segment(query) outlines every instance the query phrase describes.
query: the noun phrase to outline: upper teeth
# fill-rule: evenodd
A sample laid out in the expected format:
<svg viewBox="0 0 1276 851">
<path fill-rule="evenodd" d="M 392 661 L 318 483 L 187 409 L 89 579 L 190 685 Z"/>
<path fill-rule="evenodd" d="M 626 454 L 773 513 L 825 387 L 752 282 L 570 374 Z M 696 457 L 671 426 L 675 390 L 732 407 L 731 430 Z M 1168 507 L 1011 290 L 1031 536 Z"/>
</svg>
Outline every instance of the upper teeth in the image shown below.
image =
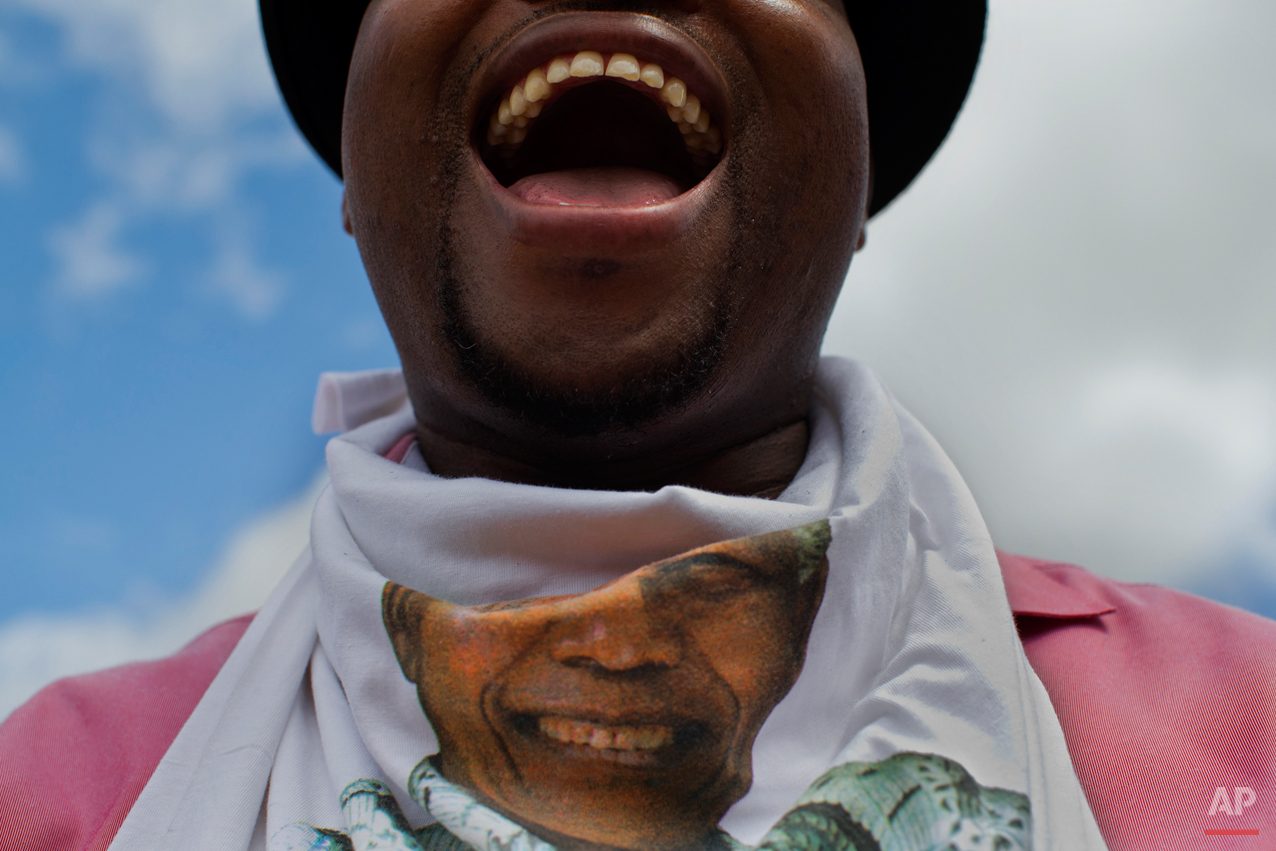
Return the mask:
<svg viewBox="0 0 1276 851">
<path fill-rule="evenodd" d="M 656 750 L 673 743 L 673 731 L 670 727 L 646 725 L 638 726 L 605 726 L 563 717 L 547 716 L 539 718 L 539 728 L 543 734 L 560 742 L 585 745 L 598 750 L 643 751 Z"/>
<path fill-rule="evenodd" d="M 555 85 L 571 78 L 606 76 L 641 83 L 659 91 L 659 97 L 667 106 L 668 115 L 677 125 L 689 150 L 695 155 L 718 154 L 722 146 L 721 134 L 697 96 L 688 92 L 686 83 L 675 77 L 667 77 L 660 65 L 642 62 L 629 53 L 606 54 L 587 50 L 556 57 L 544 65 L 534 68 L 505 94 L 491 115 L 486 142 L 492 146 L 505 146 L 510 152 L 525 140 L 530 123 L 540 114 L 544 102 L 554 94 Z"/>
</svg>

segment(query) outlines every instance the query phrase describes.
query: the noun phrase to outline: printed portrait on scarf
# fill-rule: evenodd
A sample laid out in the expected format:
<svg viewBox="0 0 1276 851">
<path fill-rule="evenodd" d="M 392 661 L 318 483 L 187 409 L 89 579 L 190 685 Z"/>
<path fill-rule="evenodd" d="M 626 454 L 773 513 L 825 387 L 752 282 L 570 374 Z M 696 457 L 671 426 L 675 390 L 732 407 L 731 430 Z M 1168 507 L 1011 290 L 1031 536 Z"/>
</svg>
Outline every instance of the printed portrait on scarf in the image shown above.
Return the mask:
<svg viewBox="0 0 1276 851">
<path fill-rule="evenodd" d="M 440 741 L 437 769 L 448 780 L 543 836 L 622 848 L 676 849 L 708 833 L 751 783 L 751 748 L 757 731 L 800 674 L 811 625 L 820 603 L 827 569 L 828 523 L 718 544 L 642 568 L 592 592 L 563 598 L 543 598 L 469 608 L 454 605 L 393 584 L 386 585 L 383 614 L 397 657 Z"/>
<path fill-rule="evenodd" d="M 390 582 L 383 589 L 383 619 L 400 664 L 440 742 L 438 754 L 421 762 L 408 785 L 430 811 L 451 808 L 466 825 L 489 824 L 480 831 L 490 848 L 518 845 L 530 849 L 639 849 L 650 851 L 742 848 L 717 823 L 752 783 L 752 747 L 758 731 L 801 674 L 811 628 L 822 599 L 828 570 L 829 524 L 824 521 L 795 529 L 715 544 L 634 571 L 589 593 L 468 607 L 452 604 Z M 1028 848 L 1031 822 L 1026 799 L 1016 793 L 980 787 L 957 763 L 924 754 L 899 754 L 882 763 L 841 765 L 819 780 L 765 839 L 763 847 L 878 849 L 888 836 L 911 841 L 897 848 L 965 847 Z M 398 815 L 396 832 L 435 848 L 450 847 L 451 837 L 439 829 L 412 832 Z M 394 805 L 387 792 L 361 788 L 348 790 L 342 804 L 362 796 L 370 807 Z M 945 832 L 951 845 L 931 844 Z"/>
</svg>

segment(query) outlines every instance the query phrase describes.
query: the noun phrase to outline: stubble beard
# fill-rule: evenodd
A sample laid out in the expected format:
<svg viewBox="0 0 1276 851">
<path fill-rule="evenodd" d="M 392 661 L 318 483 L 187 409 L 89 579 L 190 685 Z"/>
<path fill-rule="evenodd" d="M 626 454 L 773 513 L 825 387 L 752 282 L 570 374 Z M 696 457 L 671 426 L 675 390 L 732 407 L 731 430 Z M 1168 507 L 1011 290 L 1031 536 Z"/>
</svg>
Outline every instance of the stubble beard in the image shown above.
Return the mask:
<svg viewBox="0 0 1276 851">
<path fill-rule="evenodd" d="M 701 308 L 708 320 L 696 323 L 696 333 L 678 344 L 673 353 L 647 364 L 634 364 L 608 385 L 588 389 L 577 386 L 557 386 L 535 374 L 534 368 L 516 362 L 498 341 L 483 340 L 472 322 L 466 295 L 474 291 L 460 275 L 451 225 L 440 227 L 436 282 L 438 303 L 443 319 L 440 329 L 464 378 L 494 407 L 515 415 L 527 424 L 561 437 L 590 437 L 610 433 L 635 430 L 676 412 L 706 390 L 722 363 L 731 322 L 730 302 L 724 297 L 725 281 L 714 281 L 708 303 Z"/>
</svg>

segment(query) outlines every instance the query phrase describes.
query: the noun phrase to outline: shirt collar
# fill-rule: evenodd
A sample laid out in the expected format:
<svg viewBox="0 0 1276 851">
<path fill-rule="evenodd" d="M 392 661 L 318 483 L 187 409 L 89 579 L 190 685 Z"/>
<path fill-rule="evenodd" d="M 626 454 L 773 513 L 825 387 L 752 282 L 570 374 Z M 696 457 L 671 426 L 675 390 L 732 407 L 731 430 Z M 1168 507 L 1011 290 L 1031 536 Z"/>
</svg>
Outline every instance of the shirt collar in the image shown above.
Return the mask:
<svg viewBox="0 0 1276 851">
<path fill-rule="evenodd" d="M 1017 617 L 1036 617 L 1063 620 L 1091 618 L 1115 612 L 1116 607 L 1104 599 L 1101 580 L 1079 567 L 997 552 L 1007 594 L 1013 614 Z"/>
</svg>

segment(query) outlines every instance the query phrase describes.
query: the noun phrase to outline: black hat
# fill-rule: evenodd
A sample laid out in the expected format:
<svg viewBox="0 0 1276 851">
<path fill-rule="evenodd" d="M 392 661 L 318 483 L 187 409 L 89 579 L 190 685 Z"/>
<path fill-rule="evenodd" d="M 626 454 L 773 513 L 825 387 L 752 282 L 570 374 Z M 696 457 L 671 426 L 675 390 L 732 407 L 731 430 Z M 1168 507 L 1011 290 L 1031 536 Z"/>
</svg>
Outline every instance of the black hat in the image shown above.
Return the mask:
<svg viewBox="0 0 1276 851">
<path fill-rule="evenodd" d="M 881 210 L 910 184 L 942 143 L 958 113 L 974 76 L 983 40 L 987 0 L 846 0 L 851 27 L 858 43 L 866 73 L 871 146 L 875 168 L 871 215 Z M 278 85 L 298 127 L 322 159 L 340 176 L 341 123 L 347 74 L 358 30 L 369 0 L 259 0 L 264 33 Z"/>
</svg>

